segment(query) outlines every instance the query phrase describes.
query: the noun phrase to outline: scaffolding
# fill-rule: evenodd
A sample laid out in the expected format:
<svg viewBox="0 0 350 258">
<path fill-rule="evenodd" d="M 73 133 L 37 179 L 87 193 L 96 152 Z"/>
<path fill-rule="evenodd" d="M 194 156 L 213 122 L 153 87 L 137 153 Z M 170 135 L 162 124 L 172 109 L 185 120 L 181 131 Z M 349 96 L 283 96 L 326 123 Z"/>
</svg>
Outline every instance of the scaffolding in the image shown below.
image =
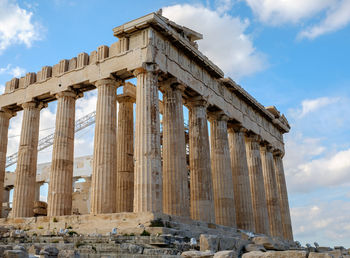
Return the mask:
<svg viewBox="0 0 350 258">
<path fill-rule="evenodd" d="M 76 133 L 91 125 L 95 123 L 96 114 L 96 110 L 82 117 L 75 122 L 75 133 Z M 53 133 L 40 139 L 38 143 L 38 152 L 43 150 L 53 145 L 55 133 Z M 18 152 L 16 152 L 6 158 L 6 168 L 11 166 L 17 163 L 18 159 Z"/>
</svg>

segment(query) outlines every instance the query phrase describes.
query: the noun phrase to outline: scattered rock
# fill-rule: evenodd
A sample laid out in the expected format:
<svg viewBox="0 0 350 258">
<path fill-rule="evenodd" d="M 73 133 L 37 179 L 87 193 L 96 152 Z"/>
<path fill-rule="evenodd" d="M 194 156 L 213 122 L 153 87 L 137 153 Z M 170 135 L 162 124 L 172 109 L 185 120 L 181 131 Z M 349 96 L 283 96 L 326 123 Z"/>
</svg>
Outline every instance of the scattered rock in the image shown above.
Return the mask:
<svg viewBox="0 0 350 258">
<path fill-rule="evenodd" d="M 326 253 L 322 253 L 310 252 L 308 258 L 334 258 L 334 256 L 330 254 Z"/>
<path fill-rule="evenodd" d="M 124 243 L 122 244 L 121 244 L 120 248 L 123 250 L 129 252 L 127 253 L 136 254 L 142 254 L 144 248 L 141 246 L 129 243 Z"/>
<path fill-rule="evenodd" d="M 259 237 L 254 237 L 252 240 L 254 244 L 259 245 L 265 246 L 264 247 L 265 249 L 270 250 L 274 250 L 274 243 L 272 239 L 272 238 L 265 236 L 257 236 Z"/>
<path fill-rule="evenodd" d="M 181 256 L 184 257 L 197 257 L 206 258 L 210 258 L 214 257 L 214 253 L 213 252 L 208 250 L 209 251 L 187 251 L 182 253 Z"/>
<path fill-rule="evenodd" d="M 1 245 L 0 248 L 0 257 L 3 257 L 4 256 L 4 252 L 7 250 L 12 250 L 13 249 L 11 245 Z"/>
<path fill-rule="evenodd" d="M 332 248 L 328 247 L 317 247 L 316 250 L 316 252 L 321 252 L 319 253 L 326 252 L 332 251 Z"/>
<path fill-rule="evenodd" d="M 52 246 L 45 246 L 40 252 L 39 254 L 44 257 L 47 258 L 56 258 L 58 255 L 59 251 L 56 247 Z"/>
<path fill-rule="evenodd" d="M 215 252 L 217 252 L 218 251 L 219 239 L 217 235 L 200 234 L 200 251 L 205 251 L 209 250 Z"/>
<path fill-rule="evenodd" d="M 263 245 L 253 244 L 248 244 L 244 246 L 246 252 L 259 251 L 266 252 L 266 250 Z"/>
<path fill-rule="evenodd" d="M 60 250 L 60 251 L 57 257 L 60 258 L 80 258 L 80 255 L 78 251 L 74 250 Z"/>
<path fill-rule="evenodd" d="M 243 254 L 242 258 L 305 258 L 307 257 L 307 253 L 304 251 L 270 251 L 266 252 L 255 251 L 251 252 Z"/>
<path fill-rule="evenodd" d="M 30 254 L 39 255 L 40 253 L 41 247 L 37 245 L 33 245 L 28 249 L 28 253 Z"/>
<path fill-rule="evenodd" d="M 28 254 L 25 252 L 21 250 L 6 250 L 4 253 L 4 258 L 28 258 Z"/>
<path fill-rule="evenodd" d="M 231 250 L 232 251 L 222 251 L 215 253 L 214 258 L 238 258 L 238 257 L 237 253 Z"/>
</svg>

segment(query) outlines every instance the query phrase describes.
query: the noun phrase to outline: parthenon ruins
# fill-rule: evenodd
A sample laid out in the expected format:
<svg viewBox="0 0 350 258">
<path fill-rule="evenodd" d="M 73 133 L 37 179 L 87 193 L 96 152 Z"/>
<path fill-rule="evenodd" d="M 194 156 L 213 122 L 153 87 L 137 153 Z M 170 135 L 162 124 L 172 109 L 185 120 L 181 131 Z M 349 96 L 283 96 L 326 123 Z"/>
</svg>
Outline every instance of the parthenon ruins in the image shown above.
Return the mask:
<svg viewBox="0 0 350 258">
<path fill-rule="evenodd" d="M 152 13 L 113 29 L 114 36 L 119 39 L 110 46 L 103 45 L 89 54 L 81 53 L 69 60 L 62 60 L 56 65 L 42 67 L 41 71 L 13 79 L 6 83 L 5 93 L 0 96 L 0 200 L 3 198 L 9 122 L 16 113 L 23 110 L 23 117 L 16 170 L 11 218 L 0 219 L 0 223 L 15 223 L 16 218 L 32 217 L 36 192 L 37 153 L 38 145 L 40 112 L 50 102 L 57 100 L 56 122 L 49 182 L 47 217 L 72 216 L 75 107 L 76 99 L 83 98 L 84 92 L 97 89 L 97 99 L 90 204 L 90 214 L 132 213 L 136 214 L 149 213 L 168 215 L 260 233 L 289 240 L 293 239 L 286 184 L 282 160 L 284 153 L 283 134 L 289 132 L 290 128 L 287 120 L 274 106 L 264 107 L 232 79 L 224 77 L 224 72 L 199 51 L 197 41 L 203 38 L 201 34 L 168 20 L 159 13 Z M 189 109 L 188 135 L 185 131 L 183 106 Z M 136 87 L 125 81 L 136 78 Z M 118 87 L 123 87 L 123 94 L 116 95 Z M 163 98 L 160 103 L 159 90 Z M 119 106 L 117 115 L 117 101 Z"/>
</svg>

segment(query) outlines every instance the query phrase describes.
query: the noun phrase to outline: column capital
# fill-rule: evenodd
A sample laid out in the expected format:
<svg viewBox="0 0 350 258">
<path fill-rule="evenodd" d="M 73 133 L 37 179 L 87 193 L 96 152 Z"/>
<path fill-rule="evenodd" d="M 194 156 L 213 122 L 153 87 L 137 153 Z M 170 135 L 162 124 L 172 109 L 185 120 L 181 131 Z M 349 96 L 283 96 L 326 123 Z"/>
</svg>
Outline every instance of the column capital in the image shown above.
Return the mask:
<svg viewBox="0 0 350 258">
<path fill-rule="evenodd" d="M 130 102 L 135 103 L 136 101 L 136 100 L 133 96 L 122 94 L 118 95 L 117 96 L 117 100 L 119 103 Z"/>
<path fill-rule="evenodd" d="M 185 105 L 189 106 L 190 107 L 203 106 L 201 107 L 207 108 L 209 104 L 206 99 L 205 100 L 202 96 L 199 96 L 195 97 L 188 99 L 185 100 Z"/>
<path fill-rule="evenodd" d="M 186 86 L 181 83 L 177 78 L 173 77 L 172 77 L 158 83 L 160 88 L 160 90 L 164 91 L 164 92 L 169 90 L 172 89 L 176 89 L 182 91 L 180 92 L 184 92 L 186 88 Z"/>
<path fill-rule="evenodd" d="M 247 131 L 245 134 L 247 140 L 252 141 L 250 142 L 255 142 L 259 144 L 260 144 L 261 140 L 261 136 L 254 133 L 250 131 Z"/>
<path fill-rule="evenodd" d="M 55 95 L 56 99 L 58 99 L 62 97 L 68 97 L 75 98 L 82 97 L 82 94 L 84 93 L 79 93 L 69 90 L 68 91 L 64 91 L 60 92 Z"/>
<path fill-rule="evenodd" d="M 224 121 L 228 122 L 230 118 L 222 111 L 217 111 L 213 112 L 208 112 L 208 117 L 209 121 L 216 120 L 220 121 Z"/>
<path fill-rule="evenodd" d="M 273 152 L 273 146 L 269 143 L 265 141 L 260 141 L 260 147 L 264 150 L 268 152 Z"/>
<path fill-rule="evenodd" d="M 237 133 L 246 133 L 249 131 L 239 123 L 236 123 L 228 122 L 228 131 L 231 131 Z"/>
<path fill-rule="evenodd" d="M 93 84 L 98 88 L 99 86 L 106 85 L 114 86 L 119 87 L 123 85 L 123 81 L 120 79 L 104 78 L 105 79 L 101 79 L 94 82 Z"/>
<path fill-rule="evenodd" d="M 285 154 L 282 150 L 278 149 L 274 149 L 273 152 L 273 156 L 278 157 L 280 157 L 282 159 L 283 158 Z"/>
<path fill-rule="evenodd" d="M 2 114 L 8 117 L 8 119 L 9 119 L 17 115 L 17 113 L 6 108 L 1 108 L 0 110 L 0 114 Z"/>
<path fill-rule="evenodd" d="M 152 63 L 148 64 L 149 63 L 145 63 L 141 66 L 143 67 L 136 68 L 133 72 L 134 76 L 136 77 L 140 74 L 145 73 L 153 73 L 157 74 L 161 72 L 157 64 Z"/>
<path fill-rule="evenodd" d="M 31 102 L 27 102 L 22 104 L 21 105 L 23 109 L 28 108 L 37 108 L 42 109 L 47 107 L 48 105 L 47 103 L 36 101 L 29 101 Z"/>
</svg>

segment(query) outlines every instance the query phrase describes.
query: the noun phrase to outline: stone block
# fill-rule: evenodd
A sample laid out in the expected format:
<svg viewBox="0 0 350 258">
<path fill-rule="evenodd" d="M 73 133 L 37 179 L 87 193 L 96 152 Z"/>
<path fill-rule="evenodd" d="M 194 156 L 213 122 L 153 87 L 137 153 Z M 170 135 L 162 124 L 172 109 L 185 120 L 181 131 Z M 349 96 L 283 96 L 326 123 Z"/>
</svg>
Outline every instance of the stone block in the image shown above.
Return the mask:
<svg viewBox="0 0 350 258">
<path fill-rule="evenodd" d="M 27 73 L 25 77 L 24 87 L 26 87 L 36 82 L 36 73 Z"/>
<path fill-rule="evenodd" d="M 335 250 L 326 252 L 329 254 L 333 255 L 334 258 L 339 258 L 343 257 L 343 255 L 342 257 L 343 253 L 341 249 L 337 249 Z"/>
<path fill-rule="evenodd" d="M 78 251 L 74 250 L 60 250 L 60 251 L 57 257 L 60 258 L 80 258 L 80 255 Z"/>
<path fill-rule="evenodd" d="M 98 47 L 97 56 L 97 60 L 100 61 L 101 61 L 108 57 L 109 53 L 109 47 L 105 45 L 100 46 Z"/>
<path fill-rule="evenodd" d="M 75 57 L 69 60 L 68 71 L 71 71 L 77 68 L 77 58 Z"/>
<path fill-rule="evenodd" d="M 264 252 L 258 251 L 255 251 L 251 252 L 243 254 L 242 258 L 286 258 L 305 258 L 307 257 L 307 253 L 304 251 L 272 251 Z"/>
<path fill-rule="evenodd" d="M 206 252 L 200 251 L 186 251 L 181 254 L 182 257 L 197 257 L 206 258 L 210 258 L 214 257 L 214 253 L 211 251 L 204 251 Z"/>
<path fill-rule="evenodd" d="M 81 52 L 78 56 L 77 61 L 77 68 L 82 68 L 89 64 L 89 55 L 87 53 L 83 52 L 82 54 Z"/>
<path fill-rule="evenodd" d="M 52 68 L 52 76 L 58 76 L 59 75 L 60 65 L 61 64 L 55 64 Z M 39 74 L 37 76 L 39 79 Z"/>
<path fill-rule="evenodd" d="M 128 243 L 124 243 L 120 245 L 121 250 L 122 250 L 129 253 L 134 254 L 142 254 L 144 248 L 141 246 L 134 244 Z"/>
<path fill-rule="evenodd" d="M 52 67 L 50 66 L 44 66 L 41 71 L 39 81 L 44 81 L 51 77 L 52 75 Z"/>
<path fill-rule="evenodd" d="M 69 61 L 70 60 L 64 59 L 60 61 L 59 64 L 59 74 L 63 74 L 64 72 L 68 71 Z"/>
<path fill-rule="evenodd" d="M 324 252 L 328 252 L 333 250 L 329 247 L 317 247 L 316 250 L 316 252 L 321 252 L 319 253 Z"/>
<path fill-rule="evenodd" d="M 200 237 L 200 251 L 205 251 L 209 250 L 215 252 L 217 252 L 219 247 L 219 237 L 216 235 L 201 234 Z"/>
<path fill-rule="evenodd" d="M 167 248 L 155 248 L 153 249 L 144 249 L 143 252 L 144 255 L 177 255 L 178 253 L 179 252 L 175 249 Z"/>
<path fill-rule="evenodd" d="M 260 251 L 265 252 L 266 252 L 266 250 L 263 245 L 253 244 L 247 244 L 246 246 L 245 244 L 245 248 L 244 246 L 246 252 Z"/>
<path fill-rule="evenodd" d="M 19 88 L 19 80 L 18 78 L 14 78 L 12 79 L 11 79 L 10 83 L 10 87 L 11 91 L 13 91 Z"/>
<path fill-rule="evenodd" d="M 234 251 L 227 250 L 225 251 L 220 251 L 216 253 L 215 252 L 214 258 L 238 258 L 238 254 Z"/>
<path fill-rule="evenodd" d="M 25 88 L 25 76 L 24 78 L 23 76 L 19 78 L 19 83 L 18 88 L 20 89 Z"/>
<path fill-rule="evenodd" d="M 270 250 L 279 250 L 281 251 L 286 250 L 289 248 L 281 241 L 277 242 L 272 239 L 271 237 L 265 236 L 257 236 L 259 237 L 254 237 L 252 240 L 254 244 L 260 245 L 264 246 L 265 249 Z"/>
<path fill-rule="evenodd" d="M 96 64 L 97 60 L 97 51 L 92 51 L 90 54 L 89 61 L 90 66 L 92 64 Z"/>
<path fill-rule="evenodd" d="M 4 257 L 4 252 L 7 250 L 12 250 L 13 249 L 11 245 L 1 245 L 0 248 L 0 257 Z"/>
<path fill-rule="evenodd" d="M 310 252 L 308 258 L 334 258 L 334 256 L 328 253 L 324 253 Z"/>
<path fill-rule="evenodd" d="M 45 255 L 45 258 L 47 257 L 50 258 L 57 257 L 59 252 L 59 251 L 56 247 L 52 246 L 46 246 L 43 248 L 44 249 L 40 251 L 40 255 Z"/>
<path fill-rule="evenodd" d="M 27 253 L 21 250 L 6 250 L 4 253 L 4 258 L 27 258 L 29 257 Z"/>
<path fill-rule="evenodd" d="M 38 245 L 33 245 L 28 249 L 28 253 L 30 254 L 39 255 L 40 253 L 41 247 Z"/>
</svg>

